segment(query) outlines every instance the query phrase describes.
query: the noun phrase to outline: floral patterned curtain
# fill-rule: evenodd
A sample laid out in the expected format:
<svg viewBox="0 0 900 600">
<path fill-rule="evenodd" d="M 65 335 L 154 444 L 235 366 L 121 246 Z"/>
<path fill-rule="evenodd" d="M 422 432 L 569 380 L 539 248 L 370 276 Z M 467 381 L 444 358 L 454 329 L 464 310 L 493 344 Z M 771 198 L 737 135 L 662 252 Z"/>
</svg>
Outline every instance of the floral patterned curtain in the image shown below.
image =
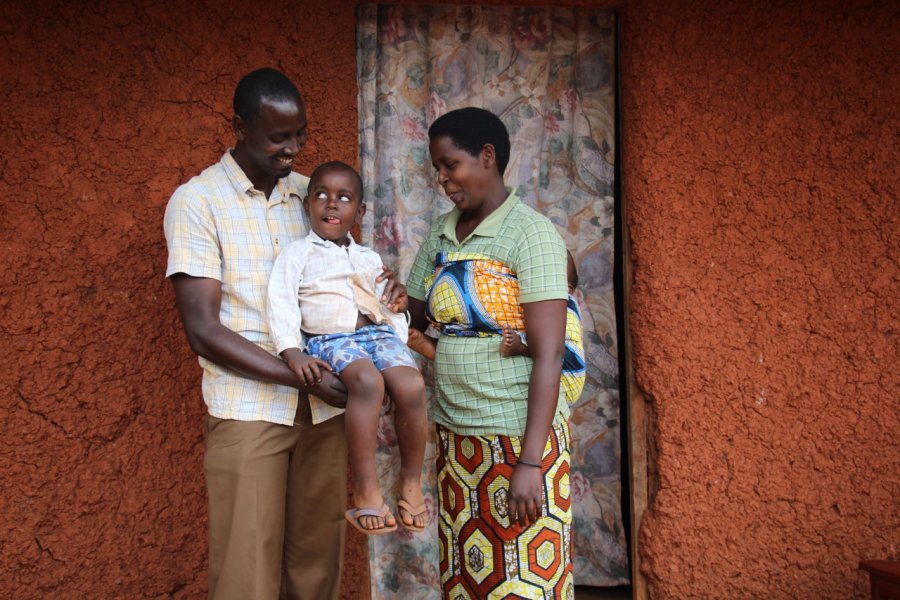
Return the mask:
<svg viewBox="0 0 900 600">
<path fill-rule="evenodd" d="M 516 188 L 521 199 L 553 220 L 576 260 L 580 278 L 577 297 L 582 306 L 587 362 L 587 384 L 571 418 L 574 443 L 570 487 L 574 503 L 575 577 L 578 585 L 612 586 L 629 582 L 628 562 L 622 522 L 618 375 L 613 280 L 615 32 L 614 13 L 595 9 L 557 8 L 368 5 L 359 7 L 357 36 L 361 167 L 369 208 L 362 230 L 364 241 L 378 251 L 387 263 L 405 277 L 434 218 L 453 207 L 440 193 L 428 153 L 427 126 L 438 116 L 457 107 L 482 106 L 500 116 L 511 133 L 512 149 L 505 183 Z M 426 458 L 426 491 L 431 523 L 426 533 L 413 536 L 401 528 L 397 534 L 370 538 L 372 598 L 437 598 L 439 549 L 436 524 L 435 443 L 430 441 Z M 380 425 L 379 474 L 389 505 L 396 506 L 393 491 L 400 465 L 391 419 L 384 415 Z M 421 363 L 427 381 L 431 380 L 430 365 Z"/>
</svg>

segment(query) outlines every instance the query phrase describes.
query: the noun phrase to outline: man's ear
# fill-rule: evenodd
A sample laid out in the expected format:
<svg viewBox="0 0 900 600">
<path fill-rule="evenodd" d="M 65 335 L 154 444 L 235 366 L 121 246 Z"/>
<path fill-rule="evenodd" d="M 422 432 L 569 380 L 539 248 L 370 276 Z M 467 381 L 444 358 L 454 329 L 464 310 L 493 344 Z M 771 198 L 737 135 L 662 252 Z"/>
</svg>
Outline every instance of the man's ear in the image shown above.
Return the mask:
<svg viewBox="0 0 900 600">
<path fill-rule="evenodd" d="M 495 147 L 491 144 L 485 144 L 481 150 L 481 158 L 483 165 L 486 169 L 493 167 L 496 163 L 496 154 Z"/>
<path fill-rule="evenodd" d="M 232 129 L 236 139 L 239 141 L 244 141 L 246 138 L 246 134 L 247 128 L 246 124 L 241 117 L 235 114 L 232 119 Z"/>
</svg>

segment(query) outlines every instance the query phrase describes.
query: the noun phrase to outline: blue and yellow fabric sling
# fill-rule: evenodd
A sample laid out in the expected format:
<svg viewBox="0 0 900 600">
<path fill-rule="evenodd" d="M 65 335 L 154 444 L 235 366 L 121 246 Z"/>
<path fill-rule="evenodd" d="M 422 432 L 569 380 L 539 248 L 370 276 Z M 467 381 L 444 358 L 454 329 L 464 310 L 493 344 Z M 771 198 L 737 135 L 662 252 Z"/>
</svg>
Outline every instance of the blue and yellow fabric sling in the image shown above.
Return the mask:
<svg viewBox="0 0 900 600">
<path fill-rule="evenodd" d="M 426 314 L 429 320 L 444 336 L 487 337 L 501 334 L 506 325 L 516 331 L 526 344 L 524 312 L 519 301 L 519 284 L 515 272 L 500 261 L 483 255 L 471 253 L 441 252 L 436 255 L 434 275 L 426 279 Z M 580 312 L 574 298 L 569 294 L 567 305 L 566 336 L 561 381 L 568 404 L 572 404 L 578 400 L 585 383 L 585 363 Z"/>
</svg>

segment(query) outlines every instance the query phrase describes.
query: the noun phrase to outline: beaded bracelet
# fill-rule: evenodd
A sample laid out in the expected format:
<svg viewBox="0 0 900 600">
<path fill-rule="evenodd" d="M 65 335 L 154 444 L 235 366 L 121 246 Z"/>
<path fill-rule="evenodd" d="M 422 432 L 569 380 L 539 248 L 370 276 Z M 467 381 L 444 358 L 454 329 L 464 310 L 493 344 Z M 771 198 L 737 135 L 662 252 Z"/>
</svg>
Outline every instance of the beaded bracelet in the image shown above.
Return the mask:
<svg viewBox="0 0 900 600">
<path fill-rule="evenodd" d="M 519 458 L 518 460 L 518 464 L 522 464 L 528 466 L 539 468 L 541 468 L 541 465 L 536 463 L 529 462 Z"/>
</svg>

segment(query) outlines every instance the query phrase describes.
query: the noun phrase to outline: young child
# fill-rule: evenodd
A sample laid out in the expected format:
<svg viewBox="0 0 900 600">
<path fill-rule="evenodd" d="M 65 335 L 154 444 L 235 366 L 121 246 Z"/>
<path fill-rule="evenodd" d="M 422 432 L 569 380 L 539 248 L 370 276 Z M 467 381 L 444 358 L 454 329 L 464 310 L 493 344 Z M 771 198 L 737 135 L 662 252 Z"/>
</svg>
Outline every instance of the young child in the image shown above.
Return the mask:
<svg viewBox="0 0 900 600">
<path fill-rule="evenodd" d="M 344 514 L 352 525 L 367 535 L 393 532 L 398 527 L 380 491 L 375 466 L 377 426 L 385 388 L 393 401 L 401 460 L 400 521 L 408 529 L 417 533 L 425 528 L 427 515 L 420 486 L 427 425 L 424 381 L 405 345 L 408 329 L 403 306 L 386 307 L 379 302 L 384 286 L 376 286 L 376 278 L 383 272 L 383 264 L 377 253 L 355 243 L 348 232 L 365 214 L 360 176 L 353 168 L 341 162 L 327 162 L 313 172 L 303 204 L 312 230 L 306 237 L 288 245 L 276 259 L 268 288 L 268 323 L 278 354 L 307 386 L 319 381 L 322 368 L 336 373 L 347 389 L 345 422 L 355 507 Z"/>
<path fill-rule="evenodd" d="M 567 279 L 569 295 L 567 305 L 566 335 L 561 380 L 569 405 L 574 404 L 580 396 L 584 386 L 585 376 L 585 364 L 580 311 L 574 293 L 579 281 L 573 255 L 567 251 Z M 517 332 L 508 325 L 503 325 L 500 352 L 503 357 L 518 356 L 531 356 L 524 332 Z M 407 345 L 429 360 L 434 360 L 436 352 L 436 340 L 415 329 L 410 329 Z"/>
</svg>

